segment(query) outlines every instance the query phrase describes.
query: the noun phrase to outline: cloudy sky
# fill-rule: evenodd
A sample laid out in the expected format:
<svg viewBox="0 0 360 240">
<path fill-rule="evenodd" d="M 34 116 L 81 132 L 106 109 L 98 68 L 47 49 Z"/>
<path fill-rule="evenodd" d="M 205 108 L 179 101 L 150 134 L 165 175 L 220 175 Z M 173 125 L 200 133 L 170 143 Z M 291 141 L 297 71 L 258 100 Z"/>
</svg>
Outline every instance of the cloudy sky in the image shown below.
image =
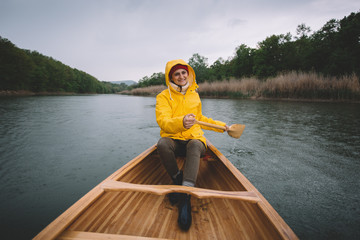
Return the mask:
<svg viewBox="0 0 360 240">
<path fill-rule="evenodd" d="M 273 34 L 281 34 L 290 33 L 296 36 L 296 27 L 303 22 L 315 32 L 331 19 L 340 19 L 360 9 L 358 0 L 216 0 L 104 0 L 0 0 L 0 36 L 8 39 L 20 48 L 34 50 L 88 73 L 103 81 L 137 80 L 156 72 L 163 72 L 167 61 L 180 58 L 187 61 L 195 52 L 207 58 L 210 65 L 220 57 L 226 59 L 233 56 L 236 48 L 242 44 L 255 48 L 257 44 Z"/>
</svg>

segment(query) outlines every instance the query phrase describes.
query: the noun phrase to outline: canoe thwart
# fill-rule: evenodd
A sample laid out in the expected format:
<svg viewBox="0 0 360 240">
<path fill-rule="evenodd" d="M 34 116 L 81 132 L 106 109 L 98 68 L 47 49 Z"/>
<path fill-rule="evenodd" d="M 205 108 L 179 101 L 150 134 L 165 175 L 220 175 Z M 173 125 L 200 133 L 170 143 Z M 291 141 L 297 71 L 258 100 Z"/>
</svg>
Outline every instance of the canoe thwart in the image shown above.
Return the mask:
<svg viewBox="0 0 360 240">
<path fill-rule="evenodd" d="M 112 180 L 106 180 L 100 187 L 105 191 L 125 191 L 142 192 L 149 193 L 157 195 L 163 195 L 174 192 L 178 192 L 190 194 L 198 198 L 222 198 L 240 200 L 255 203 L 261 201 L 255 192 L 249 191 L 223 191 L 208 189 L 192 187 L 173 185 L 152 185 L 136 184 L 118 181 Z"/>
</svg>

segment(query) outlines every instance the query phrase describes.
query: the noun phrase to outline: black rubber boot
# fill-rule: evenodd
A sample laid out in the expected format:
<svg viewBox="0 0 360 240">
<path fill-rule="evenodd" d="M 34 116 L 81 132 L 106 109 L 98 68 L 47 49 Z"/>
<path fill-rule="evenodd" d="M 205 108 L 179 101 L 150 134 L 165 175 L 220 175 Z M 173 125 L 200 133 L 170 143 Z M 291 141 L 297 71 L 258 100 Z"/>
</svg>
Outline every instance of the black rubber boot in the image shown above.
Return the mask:
<svg viewBox="0 0 360 240">
<path fill-rule="evenodd" d="M 180 195 L 180 200 L 178 208 L 179 212 L 178 218 L 178 222 L 179 226 L 182 230 L 187 231 L 190 227 L 192 222 L 191 209 L 191 203 L 190 198 L 191 200 L 191 195 L 190 195 L 182 193 Z"/>
<path fill-rule="evenodd" d="M 180 197 L 180 193 L 170 193 L 168 194 L 170 202 L 173 205 L 179 202 Z M 182 185 L 183 175 L 183 171 L 180 171 L 180 172 L 175 179 L 172 178 L 174 185 Z"/>
</svg>

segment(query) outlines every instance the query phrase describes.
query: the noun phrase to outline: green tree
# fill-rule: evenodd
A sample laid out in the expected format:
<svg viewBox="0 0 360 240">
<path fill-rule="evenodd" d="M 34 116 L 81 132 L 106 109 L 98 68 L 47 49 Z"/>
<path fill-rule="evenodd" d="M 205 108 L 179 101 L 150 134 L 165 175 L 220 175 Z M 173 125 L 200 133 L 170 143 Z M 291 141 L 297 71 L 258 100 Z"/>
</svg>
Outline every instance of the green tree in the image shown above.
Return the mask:
<svg viewBox="0 0 360 240">
<path fill-rule="evenodd" d="M 194 70 L 196 75 L 196 79 L 197 83 L 201 83 L 208 79 L 209 77 L 208 63 L 208 59 L 207 58 L 202 56 L 197 53 L 196 53 L 189 59 L 188 63 Z"/>
<path fill-rule="evenodd" d="M 332 72 L 338 75 L 346 74 L 350 74 L 354 72 L 360 75 L 360 12 L 356 14 L 352 12 L 348 17 L 344 17 L 339 23 L 340 24 L 339 29 L 336 40 L 336 51 L 333 51 L 329 60 L 334 62 Z"/>
<path fill-rule="evenodd" d="M 298 24 L 296 31 L 298 37 L 295 37 L 295 39 L 306 39 L 308 38 L 308 34 L 311 32 L 311 28 L 307 26 L 303 23 L 299 25 Z"/>
<path fill-rule="evenodd" d="M 141 88 L 156 85 L 166 85 L 165 78 L 165 74 L 161 72 L 157 72 L 159 73 L 154 73 L 149 77 L 150 76 L 146 76 L 140 79 L 137 84 L 136 84 L 132 86 L 128 88 L 130 89 L 137 88 Z"/>
<path fill-rule="evenodd" d="M 293 41 L 294 53 L 294 64 L 293 69 L 296 70 L 308 71 L 312 70 L 311 60 L 310 62 L 309 60 L 310 56 L 313 49 L 311 43 L 311 39 L 309 35 L 310 31 L 311 33 L 311 28 L 303 24 L 298 25 L 298 26 L 296 30 L 297 36 L 295 36 L 296 41 L 294 43 Z"/>
<path fill-rule="evenodd" d="M 261 78 L 264 78 L 269 76 L 273 76 L 277 73 L 278 67 L 280 60 L 280 54 L 279 47 L 280 49 L 279 43 L 280 37 L 275 35 L 270 36 L 272 37 L 268 37 L 263 41 L 258 44 L 259 48 L 256 52 L 254 58 L 254 68 L 253 70 L 255 74 Z"/>
<path fill-rule="evenodd" d="M 27 56 L 26 52 L 19 49 L 7 39 L 0 37 L 0 90 L 29 90 L 30 84 L 30 77 L 28 73 L 34 69 L 34 64 L 30 57 Z"/>
<path fill-rule="evenodd" d="M 165 74 L 161 72 L 156 73 L 152 74 L 150 78 L 149 79 L 149 85 L 166 85 L 165 78 Z"/>
<path fill-rule="evenodd" d="M 238 47 L 237 47 L 235 52 L 235 56 L 233 60 L 233 76 L 240 78 L 246 76 L 244 77 L 249 77 L 253 75 L 254 57 L 255 49 L 253 49 L 249 47 L 244 44 L 243 44 Z"/>
<path fill-rule="evenodd" d="M 265 78 L 267 77 L 274 76 L 281 71 L 288 70 L 291 65 L 291 57 L 293 54 L 293 47 L 291 44 L 291 37 L 290 33 L 286 33 L 288 34 L 274 35 L 270 36 L 263 41 L 258 44 L 259 46 L 258 50 L 254 54 L 254 65 L 253 70 L 255 75 L 261 78 Z"/>
<path fill-rule="evenodd" d="M 311 62 L 313 67 L 317 72 L 321 72 L 326 74 L 331 72 L 331 66 L 332 64 L 330 60 L 331 53 L 337 48 L 336 43 L 336 34 L 339 28 L 339 23 L 336 19 L 332 19 L 326 23 L 321 29 L 313 34 L 312 39 L 312 46 L 313 50 L 310 57 Z"/>
<path fill-rule="evenodd" d="M 226 63 L 224 59 L 223 58 L 219 58 L 210 66 L 209 73 L 209 77 L 208 81 L 212 81 L 217 80 L 217 81 L 225 79 L 227 76 L 225 67 Z"/>
</svg>

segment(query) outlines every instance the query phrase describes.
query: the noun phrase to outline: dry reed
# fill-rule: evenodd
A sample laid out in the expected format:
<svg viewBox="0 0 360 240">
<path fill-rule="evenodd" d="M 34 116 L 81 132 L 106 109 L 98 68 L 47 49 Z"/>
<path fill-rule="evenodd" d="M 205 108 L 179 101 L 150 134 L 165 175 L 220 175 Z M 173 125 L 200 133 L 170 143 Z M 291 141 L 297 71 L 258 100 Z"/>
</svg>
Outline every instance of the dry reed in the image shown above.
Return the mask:
<svg viewBox="0 0 360 240">
<path fill-rule="evenodd" d="M 323 99 L 346 100 L 344 99 L 353 100 L 360 100 L 360 88 L 359 79 L 355 74 L 348 76 L 338 77 L 340 78 L 332 77 L 326 77 L 320 74 L 313 73 L 291 72 L 290 73 L 282 74 L 276 77 L 268 79 L 268 80 L 262 83 L 259 89 L 259 95 L 265 97 L 285 98 L 308 99 Z"/>
<path fill-rule="evenodd" d="M 345 100 L 360 100 L 360 87 L 359 78 L 354 74 L 347 76 L 337 77 L 327 77 L 312 72 L 308 73 L 298 72 L 293 71 L 270 78 L 265 81 L 261 81 L 255 78 L 233 79 L 215 82 L 206 82 L 199 84 L 199 94 L 204 97 L 239 98 L 257 98 L 261 97 L 270 98 L 307 99 Z M 167 87 L 160 85 L 143 88 L 134 89 L 125 93 L 135 95 L 156 95 Z"/>
<path fill-rule="evenodd" d="M 243 78 L 245 79 L 238 80 L 234 79 L 226 80 L 219 82 L 210 82 L 212 83 L 207 82 L 199 84 L 199 94 L 203 96 L 224 97 L 248 97 L 252 96 L 257 93 L 258 89 L 261 84 L 260 81 L 254 78 Z"/>
<path fill-rule="evenodd" d="M 121 94 L 137 95 L 146 96 L 154 96 L 156 95 L 165 89 L 166 89 L 166 86 L 162 85 L 154 85 L 156 86 L 151 86 L 143 88 L 136 88 L 129 91 L 128 90 L 124 91 L 121 92 Z"/>
</svg>

